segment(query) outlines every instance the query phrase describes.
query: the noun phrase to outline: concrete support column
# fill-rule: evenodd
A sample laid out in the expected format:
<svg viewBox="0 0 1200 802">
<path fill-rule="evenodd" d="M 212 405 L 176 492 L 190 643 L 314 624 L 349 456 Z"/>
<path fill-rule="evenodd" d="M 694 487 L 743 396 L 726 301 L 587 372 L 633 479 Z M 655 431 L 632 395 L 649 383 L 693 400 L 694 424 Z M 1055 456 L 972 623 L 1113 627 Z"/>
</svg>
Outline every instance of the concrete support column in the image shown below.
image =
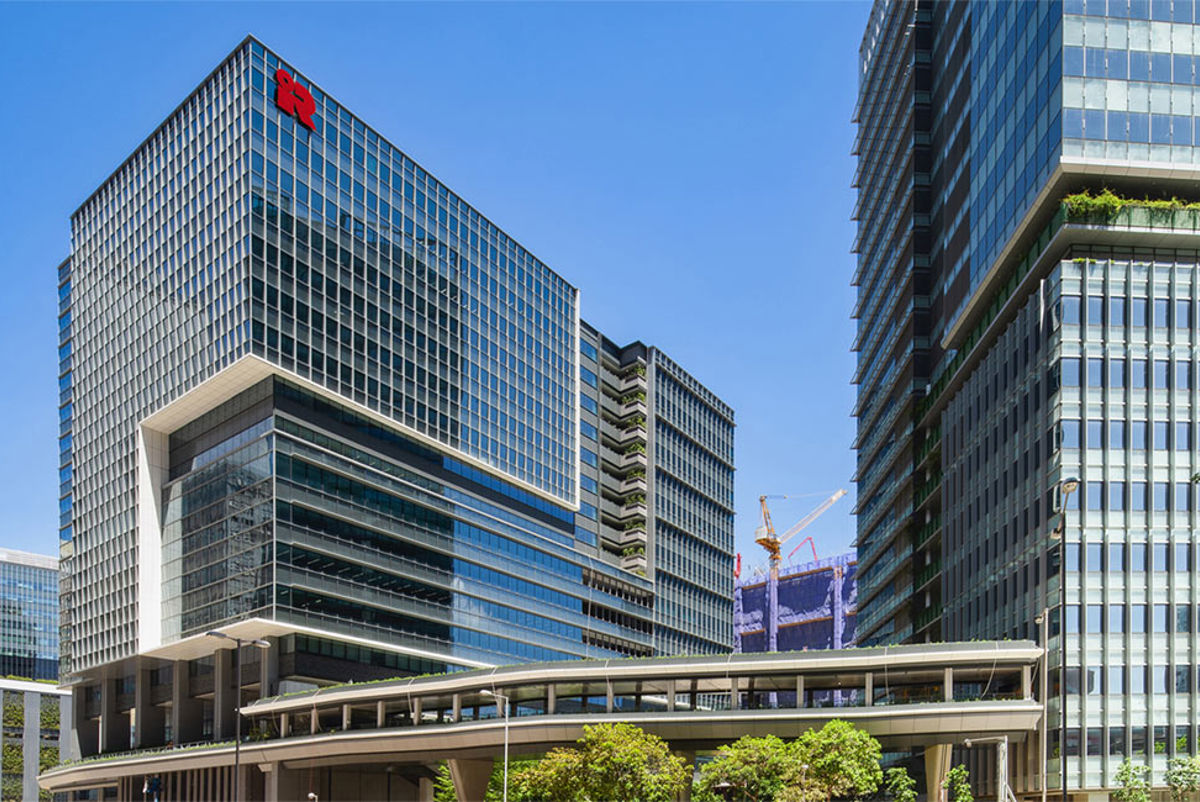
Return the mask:
<svg viewBox="0 0 1200 802">
<path fill-rule="evenodd" d="M 611 680 L 606 680 L 606 713 L 612 713 L 614 709 L 614 690 Z"/>
<path fill-rule="evenodd" d="M 1023 698 L 1028 700 L 1033 698 L 1032 677 L 1032 670 L 1030 666 L 1026 665 L 1021 667 L 1021 683 Z"/>
<path fill-rule="evenodd" d="M 37 779 L 39 756 L 42 694 L 25 692 L 23 696 L 23 708 L 24 722 L 22 743 L 23 773 L 23 799 L 36 800 L 40 797 Z"/>
<path fill-rule="evenodd" d="M 421 777 L 418 781 L 418 802 L 434 802 L 434 783 L 432 779 L 427 777 Z"/>
<path fill-rule="evenodd" d="M 414 725 L 418 725 L 421 723 L 422 711 L 422 702 L 420 697 L 410 699 L 411 714 Z"/>
<path fill-rule="evenodd" d="M 796 695 L 796 701 L 795 706 L 802 709 L 805 705 L 804 695 L 805 697 L 805 679 L 803 675 L 797 675 L 795 679 Z"/>
<path fill-rule="evenodd" d="M 676 682 L 673 678 L 667 681 L 667 708 L 668 712 L 674 712 L 676 708 Z"/>
<path fill-rule="evenodd" d="M 952 702 L 954 698 L 953 679 L 953 667 L 946 667 L 944 670 L 944 678 L 943 682 L 944 686 L 944 701 L 948 702 Z"/>
<path fill-rule="evenodd" d="M 280 718 L 280 737 L 284 738 L 288 737 L 290 729 L 290 719 L 288 713 L 281 713 Z"/>
<path fill-rule="evenodd" d="M 176 661 L 173 666 L 172 705 L 171 714 L 171 737 L 176 744 L 189 743 L 201 740 L 203 729 L 202 713 L 203 705 L 200 700 L 192 698 L 190 691 L 189 661 Z"/>
<path fill-rule="evenodd" d="M 695 765 L 696 761 L 696 752 L 692 750 L 687 750 L 677 753 L 685 759 L 687 771 L 687 782 L 684 787 L 683 791 L 678 798 L 678 802 L 690 802 L 691 798 L 691 788 L 696 769 Z"/>
<path fill-rule="evenodd" d="M 63 722 L 71 722 L 66 758 L 79 758 L 94 755 L 99 751 L 99 736 L 98 723 L 86 717 L 85 689 L 81 687 L 73 690 L 71 697 L 64 697 L 63 701 L 70 700 L 69 709 L 60 709 L 60 717 Z M 63 749 L 60 745 L 60 756 Z"/>
<path fill-rule="evenodd" d="M 865 677 L 864 686 L 865 700 L 864 702 L 865 706 L 873 706 L 873 672 L 866 672 Z"/>
<path fill-rule="evenodd" d="M 101 690 L 100 701 L 101 705 L 99 735 L 99 747 L 101 752 L 123 751 L 129 749 L 129 730 L 126 718 L 117 711 L 117 684 L 113 679 L 104 679 L 100 686 Z"/>
<path fill-rule="evenodd" d="M 452 719 L 453 723 L 457 723 L 461 721 L 461 694 L 457 693 L 452 695 Z"/>
<path fill-rule="evenodd" d="M 485 798 L 493 769 L 493 761 L 489 759 L 452 759 L 447 760 L 449 771 L 458 802 L 476 802 Z"/>
<path fill-rule="evenodd" d="M 266 639 L 272 646 L 268 649 L 259 649 L 259 673 L 260 699 L 278 694 L 278 669 L 279 641 L 278 637 L 270 637 Z"/>
<path fill-rule="evenodd" d="M 232 738 L 234 734 L 234 717 L 237 706 L 232 664 L 233 654 L 231 649 L 218 649 L 214 656 L 213 735 L 215 740 L 222 740 Z"/>
<path fill-rule="evenodd" d="M 153 704 L 151 696 L 154 671 L 148 668 L 138 668 L 135 685 L 134 727 L 134 748 L 161 746 L 165 743 L 165 711 Z"/>
<path fill-rule="evenodd" d="M 739 709 L 739 677 L 729 677 L 730 687 L 730 691 L 729 708 L 731 711 Z"/>
<path fill-rule="evenodd" d="M 342 704 L 342 721 L 341 728 L 343 731 L 347 731 L 351 729 L 352 719 L 352 707 L 348 704 Z"/>
<path fill-rule="evenodd" d="M 268 763 L 266 764 L 259 764 L 259 770 L 264 774 L 264 802 L 279 802 L 280 798 L 279 787 L 279 777 L 280 767 L 278 763 Z"/>
<path fill-rule="evenodd" d="M 386 720 L 386 706 L 384 700 L 379 700 L 376 704 L 376 726 L 381 729 L 385 726 Z"/>
<path fill-rule="evenodd" d="M 952 744 L 936 744 L 925 748 L 926 797 L 929 802 L 940 801 L 946 798 L 943 785 L 950 767 Z"/>
<path fill-rule="evenodd" d="M 547 714 L 554 714 L 556 711 L 556 686 L 552 683 L 548 683 L 546 687 L 547 688 L 546 711 Z"/>
<path fill-rule="evenodd" d="M 320 718 L 318 709 L 314 706 L 311 711 L 310 720 L 310 734 L 315 735 L 320 731 Z"/>
</svg>

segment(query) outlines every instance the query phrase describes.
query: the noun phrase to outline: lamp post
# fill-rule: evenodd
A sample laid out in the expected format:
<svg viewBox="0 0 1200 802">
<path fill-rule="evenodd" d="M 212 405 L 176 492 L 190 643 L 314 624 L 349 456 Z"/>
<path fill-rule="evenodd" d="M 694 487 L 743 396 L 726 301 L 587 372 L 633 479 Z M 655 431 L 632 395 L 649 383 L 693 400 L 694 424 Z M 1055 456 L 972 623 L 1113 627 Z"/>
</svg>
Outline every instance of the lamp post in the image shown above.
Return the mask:
<svg viewBox="0 0 1200 802">
<path fill-rule="evenodd" d="M 968 749 L 977 744 L 992 743 L 997 743 L 996 767 L 997 777 L 997 802 L 1009 802 L 1011 792 L 1008 780 L 1008 769 L 1007 764 L 1009 740 L 1007 735 L 965 739 L 964 744 Z"/>
<path fill-rule="evenodd" d="M 1041 634 L 1042 656 L 1040 664 L 1040 679 L 1039 683 L 1042 706 L 1042 731 L 1040 741 L 1040 752 L 1041 802 L 1047 802 L 1047 785 L 1046 768 L 1048 760 L 1047 749 L 1048 727 L 1048 634 L 1049 612 L 1048 608 L 1043 608 L 1042 612 L 1035 619 L 1035 623 L 1041 627 Z"/>
<path fill-rule="evenodd" d="M 206 636 L 233 641 L 235 645 L 234 650 L 233 670 L 235 681 L 236 702 L 235 707 L 235 743 L 233 789 L 233 802 L 239 802 L 240 796 L 240 751 L 241 729 L 241 672 L 240 655 L 243 644 L 253 645 L 261 649 L 269 649 L 271 645 L 268 641 L 261 639 L 243 639 L 215 630 L 205 632 Z"/>
<path fill-rule="evenodd" d="M 1080 488 L 1080 480 L 1074 476 L 1061 481 L 1060 487 L 1062 494 L 1062 507 L 1057 524 L 1050 534 L 1050 539 L 1059 542 L 1059 569 L 1060 669 L 1060 777 L 1062 802 L 1068 802 L 1066 749 L 1067 727 L 1067 695 L 1066 690 L 1067 656 L 1066 642 L 1067 626 L 1066 618 L 1067 608 L 1066 600 L 1065 527 L 1069 496 Z"/>
<path fill-rule="evenodd" d="M 495 698 L 498 706 L 503 703 L 504 729 L 503 764 L 503 789 L 502 796 L 503 802 L 507 802 L 508 784 L 509 742 L 509 696 L 498 693 L 491 689 L 483 689 L 479 692 L 483 695 Z"/>
</svg>

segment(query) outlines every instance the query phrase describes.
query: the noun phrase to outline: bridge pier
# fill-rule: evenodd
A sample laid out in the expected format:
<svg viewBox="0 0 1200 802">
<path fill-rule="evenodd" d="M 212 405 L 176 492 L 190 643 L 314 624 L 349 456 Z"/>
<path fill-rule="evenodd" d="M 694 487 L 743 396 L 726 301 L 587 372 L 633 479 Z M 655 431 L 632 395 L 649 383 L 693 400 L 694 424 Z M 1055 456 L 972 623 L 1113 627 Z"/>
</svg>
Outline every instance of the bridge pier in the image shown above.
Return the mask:
<svg viewBox="0 0 1200 802">
<path fill-rule="evenodd" d="M 493 769 L 494 761 L 489 759 L 456 759 L 452 758 L 447 760 L 448 767 L 458 802 L 476 802 L 485 798 Z"/>
<path fill-rule="evenodd" d="M 943 786 L 950 767 L 952 744 L 935 744 L 925 748 L 926 798 L 928 802 L 940 801 L 946 798 Z"/>
</svg>

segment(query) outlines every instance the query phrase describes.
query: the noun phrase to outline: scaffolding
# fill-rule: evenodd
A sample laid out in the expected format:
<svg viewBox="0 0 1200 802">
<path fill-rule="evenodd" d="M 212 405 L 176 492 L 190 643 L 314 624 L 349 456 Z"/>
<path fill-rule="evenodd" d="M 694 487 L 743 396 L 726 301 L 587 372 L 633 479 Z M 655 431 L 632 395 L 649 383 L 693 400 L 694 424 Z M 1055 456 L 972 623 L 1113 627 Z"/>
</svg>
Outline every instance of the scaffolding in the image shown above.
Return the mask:
<svg viewBox="0 0 1200 802">
<path fill-rule="evenodd" d="M 843 648 L 855 646 L 856 584 L 857 556 L 851 552 L 803 564 L 780 566 L 777 582 L 769 573 L 739 578 L 735 586 L 734 609 L 735 653 Z M 776 643 L 770 644 L 772 633 Z"/>
</svg>

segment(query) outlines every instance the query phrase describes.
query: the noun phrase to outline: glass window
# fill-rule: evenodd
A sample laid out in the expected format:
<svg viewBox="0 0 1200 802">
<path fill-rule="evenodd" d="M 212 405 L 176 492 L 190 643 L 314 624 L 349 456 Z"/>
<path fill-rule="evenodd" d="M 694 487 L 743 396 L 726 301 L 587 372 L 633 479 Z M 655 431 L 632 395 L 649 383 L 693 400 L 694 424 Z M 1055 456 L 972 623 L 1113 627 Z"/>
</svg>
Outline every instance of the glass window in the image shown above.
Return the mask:
<svg viewBox="0 0 1200 802">
<path fill-rule="evenodd" d="M 1066 616 L 1066 630 L 1067 634 L 1079 634 L 1080 630 L 1080 620 L 1081 610 L 1079 604 L 1067 605 Z"/>
<path fill-rule="evenodd" d="M 1153 323 L 1156 328 L 1166 328 L 1169 324 L 1168 301 L 1165 299 L 1154 299 L 1153 304 Z"/>
<path fill-rule="evenodd" d="M 597 440 L 597 434 L 598 436 L 597 428 L 592 424 L 586 421 L 580 420 L 580 430 L 582 435 L 592 440 Z"/>
<path fill-rule="evenodd" d="M 1104 424 L 1103 420 L 1097 420 L 1093 419 L 1087 421 L 1087 448 L 1092 449 L 1104 448 L 1103 432 Z"/>
<path fill-rule="evenodd" d="M 1147 565 L 1147 544 L 1143 543 L 1129 543 L 1130 565 L 1131 572 L 1145 572 Z"/>
<path fill-rule="evenodd" d="M 1186 390 L 1191 388 L 1192 380 L 1192 363 L 1184 360 L 1177 360 L 1175 364 L 1176 368 L 1174 389 L 1179 390 Z"/>
<path fill-rule="evenodd" d="M 1152 693 L 1167 693 L 1170 686 L 1170 673 L 1169 666 L 1160 666 L 1151 667 L 1152 687 Z"/>
<path fill-rule="evenodd" d="M 1080 299 L 1078 296 L 1064 295 L 1061 300 L 1062 318 L 1062 324 L 1077 325 L 1080 323 Z"/>
<path fill-rule="evenodd" d="M 1108 387 L 1116 389 L 1124 388 L 1126 384 L 1126 361 L 1122 358 L 1110 358 L 1108 368 Z"/>
<path fill-rule="evenodd" d="M 1114 604 L 1109 606 L 1108 615 L 1108 632 L 1114 634 L 1123 634 L 1125 630 L 1125 610 L 1123 604 Z"/>
<path fill-rule="evenodd" d="M 1124 420 L 1111 420 L 1108 425 L 1108 448 L 1116 450 L 1123 450 L 1126 446 L 1126 436 L 1127 422 Z"/>
<path fill-rule="evenodd" d="M 1093 511 L 1098 511 L 1103 509 L 1103 494 L 1104 482 L 1091 481 L 1086 483 L 1087 509 Z"/>
<path fill-rule="evenodd" d="M 1145 755 L 1147 746 L 1147 734 L 1145 726 L 1135 726 L 1130 728 L 1130 754 L 1136 756 Z M 1133 691 L 1139 693 L 1144 693 L 1145 683 L 1143 678 L 1141 690 Z M 1131 672 L 1131 677 L 1136 673 L 1144 674 L 1144 666 L 1140 672 Z"/>
<path fill-rule="evenodd" d="M 1191 543 L 1185 542 L 1179 542 L 1175 544 L 1175 559 L 1174 570 L 1177 572 L 1189 572 L 1191 568 Z"/>
<path fill-rule="evenodd" d="M 1108 510 L 1116 512 L 1124 511 L 1125 506 L 1125 482 L 1115 481 L 1109 484 L 1108 497 Z"/>
<path fill-rule="evenodd" d="M 1108 571 L 1119 573 L 1124 571 L 1125 567 L 1125 543 L 1109 543 L 1108 560 Z"/>
<path fill-rule="evenodd" d="M 598 459 L 596 453 L 586 448 L 581 448 L 580 453 L 582 462 L 593 467 L 597 467 L 598 463 Z"/>
<path fill-rule="evenodd" d="M 1076 387 L 1080 386 L 1080 362 L 1079 358 L 1067 357 L 1061 360 L 1062 385 L 1066 387 Z"/>
<path fill-rule="evenodd" d="M 1147 359 L 1133 359 L 1131 366 L 1131 381 L 1130 386 L 1136 389 L 1144 389 L 1147 385 Z"/>
<path fill-rule="evenodd" d="M 1080 447 L 1080 420 L 1063 420 L 1061 425 L 1062 435 L 1062 447 L 1074 449 Z"/>
<path fill-rule="evenodd" d="M 1169 362 L 1166 360 L 1155 360 L 1153 365 L 1154 375 L 1154 389 L 1169 389 Z"/>
<path fill-rule="evenodd" d="M 1175 328 L 1186 329 L 1191 327 L 1192 309 L 1191 301 L 1188 299 L 1177 299 L 1175 305 Z"/>
<path fill-rule="evenodd" d="M 1147 324 L 1147 302 L 1145 298 L 1132 298 L 1130 305 L 1130 322 L 1133 327 L 1145 327 Z"/>
<path fill-rule="evenodd" d="M 1175 500 L 1174 509 L 1178 512 L 1186 512 L 1190 511 L 1192 492 L 1192 487 L 1190 483 L 1186 482 L 1180 482 L 1175 484 Z"/>
<path fill-rule="evenodd" d="M 584 409 L 593 413 L 598 413 L 598 408 L 597 401 L 588 394 L 585 393 L 580 396 L 581 405 Z"/>
<path fill-rule="evenodd" d="M 581 488 L 586 491 L 594 493 L 598 492 L 598 484 L 596 480 L 589 476 L 583 475 L 581 474 L 580 478 Z"/>
<path fill-rule="evenodd" d="M 1178 633 L 1191 633 L 1191 606 L 1184 604 L 1176 605 L 1175 626 L 1174 632 Z"/>
<path fill-rule="evenodd" d="M 1087 378 L 1088 386 L 1098 388 L 1104 386 L 1103 371 L 1104 360 L 1100 358 L 1087 358 Z"/>
<path fill-rule="evenodd" d="M 1125 690 L 1125 665 L 1108 666 L 1106 681 L 1107 679 L 1106 692 L 1113 695 L 1123 694 Z"/>
<path fill-rule="evenodd" d="M 1191 447 L 1191 425 L 1190 421 L 1177 421 L 1175 427 L 1175 436 L 1174 449 L 1177 451 L 1188 451 Z"/>
<path fill-rule="evenodd" d="M 1154 439 L 1154 450 L 1167 450 L 1168 446 L 1168 424 L 1164 421 L 1155 421 L 1153 425 Z"/>
<path fill-rule="evenodd" d="M 1169 632 L 1169 606 L 1165 604 L 1156 604 L 1152 606 L 1152 632 L 1157 633 L 1165 633 Z"/>
<path fill-rule="evenodd" d="M 1086 731 L 1086 754 L 1090 756 L 1098 756 L 1103 754 L 1102 748 L 1103 736 L 1103 728 L 1099 727 L 1088 727 Z M 1095 693 L 1101 693 L 1098 689 Z"/>
<path fill-rule="evenodd" d="M 598 361 L 598 353 L 596 347 L 586 341 L 587 340 L 580 339 L 580 349 L 582 354 L 594 361 Z"/>
<path fill-rule="evenodd" d="M 597 519 L 597 507 L 587 502 L 580 502 L 580 513 L 586 517 L 593 520 Z"/>
<path fill-rule="evenodd" d="M 1136 634 L 1146 633 L 1147 617 L 1147 607 L 1143 604 L 1135 604 L 1130 606 L 1130 632 Z"/>
<path fill-rule="evenodd" d="M 1117 327 L 1122 327 L 1125 325 L 1126 309 L 1126 300 L 1122 297 L 1114 297 L 1110 299 L 1109 310 L 1109 320 L 1110 326 Z"/>
<path fill-rule="evenodd" d="M 1094 326 L 1101 326 L 1104 322 L 1104 317 L 1103 312 L 1105 304 L 1103 296 L 1088 296 L 1087 303 L 1087 325 Z"/>
<path fill-rule="evenodd" d="M 1116 756 L 1124 756 L 1126 753 L 1126 732 L 1124 726 L 1113 726 L 1108 729 L 1109 745 L 1109 755 Z M 1110 689 L 1109 693 L 1118 693 Z"/>
<path fill-rule="evenodd" d="M 1129 678 L 1129 685 L 1130 693 L 1135 694 L 1144 694 L 1146 691 L 1146 686 L 1148 667 L 1143 664 L 1139 665 L 1130 665 L 1128 674 Z"/>
<path fill-rule="evenodd" d="M 582 382 L 594 388 L 598 386 L 598 380 L 596 374 L 587 368 L 580 366 L 580 376 Z"/>
<path fill-rule="evenodd" d="M 1159 542 L 1152 544 L 1152 553 L 1153 557 L 1152 564 L 1152 568 L 1154 572 L 1165 572 L 1169 569 L 1168 562 L 1168 544 Z"/>
<path fill-rule="evenodd" d="M 1103 570 L 1103 544 L 1099 543 L 1088 543 L 1086 547 L 1086 563 L 1088 572 L 1099 572 Z"/>
<path fill-rule="evenodd" d="M 1147 446 L 1147 422 L 1135 420 L 1130 422 L 1130 447 L 1135 450 L 1144 450 Z"/>
<path fill-rule="evenodd" d="M 1089 634 L 1099 634 L 1103 632 L 1103 605 L 1098 605 L 1090 604 L 1086 606 L 1086 632 Z"/>
</svg>

